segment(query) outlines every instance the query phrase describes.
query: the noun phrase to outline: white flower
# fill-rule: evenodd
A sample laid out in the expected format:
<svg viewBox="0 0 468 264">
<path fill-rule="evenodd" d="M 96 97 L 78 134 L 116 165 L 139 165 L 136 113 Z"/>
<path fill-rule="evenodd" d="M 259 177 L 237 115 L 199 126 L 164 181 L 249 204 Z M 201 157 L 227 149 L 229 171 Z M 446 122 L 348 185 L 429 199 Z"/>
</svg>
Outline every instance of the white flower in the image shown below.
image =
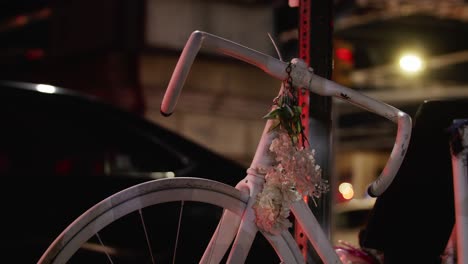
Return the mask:
<svg viewBox="0 0 468 264">
<path fill-rule="evenodd" d="M 265 177 L 265 181 L 264 189 L 258 195 L 254 208 L 256 215 L 256 224 L 262 230 L 274 234 L 278 234 L 283 230 L 293 226 L 288 219 L 290 212 L 290 206 L 292 202 L 298 201 L 301 197 L 308 196 L 312 198 L 318 198 L 324 193 L 328 191 L 328 184 L 321 177 L 321 167 L 315 163 L 315 151 L 302 148 L 297 149 L 293 144 L 287 132 L 283 130 L 279 130 L 278 136 L 272 142 L 269 149 L 275 156 L 276 163 L 271 168 L 261 169 L 267 172 Z"/>
<path fill-rule="evenodd" d="M 262 193 L 257 196 L 257 201 L 254 207 L 256 214 L 256 223 L 259 228 L 273 234 L 279 234 L 283 230 L 293 226 L 288 219 L 289 215 L 290 198 L 296 199 L 298 195 L 291 195 L 291 189 L 288 189 L 288 186 L 284 186 L 279 182 L 276 183 L 265 185 Z"/>
</svg>

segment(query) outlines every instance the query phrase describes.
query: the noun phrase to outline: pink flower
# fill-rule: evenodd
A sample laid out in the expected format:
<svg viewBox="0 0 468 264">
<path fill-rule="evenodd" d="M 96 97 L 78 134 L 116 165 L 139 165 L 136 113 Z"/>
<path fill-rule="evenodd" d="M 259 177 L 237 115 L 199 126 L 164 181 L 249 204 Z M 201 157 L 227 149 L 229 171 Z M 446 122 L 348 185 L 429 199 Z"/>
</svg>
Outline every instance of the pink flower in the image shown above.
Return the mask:
<svg viewBox="0 0 468 264">
<path fill-rule="evenodd" d="M 297 201 L 304 196 L 309 196 L 314 199 L 319 198 L 324 193 L 328 191 L 328 183 L 321 178 L 321 167 L 315 163 L 315 151 L 302 148 L 296 148 L 292 143 L 291 139 L 286 131 L 280 129 L 277 137 L 272 142 L 269 149 L 274 155 L 277 163 L 270 168 L 262 169 L 267 171 L 264 188 L 258 195 L 254 208 L 256 215 L 256 222 L 259 228 L 264 231 L 276 234 L 292 226 L 288 219 L 290 212 L 290 207 L 291 203 Z"/>
</svg>

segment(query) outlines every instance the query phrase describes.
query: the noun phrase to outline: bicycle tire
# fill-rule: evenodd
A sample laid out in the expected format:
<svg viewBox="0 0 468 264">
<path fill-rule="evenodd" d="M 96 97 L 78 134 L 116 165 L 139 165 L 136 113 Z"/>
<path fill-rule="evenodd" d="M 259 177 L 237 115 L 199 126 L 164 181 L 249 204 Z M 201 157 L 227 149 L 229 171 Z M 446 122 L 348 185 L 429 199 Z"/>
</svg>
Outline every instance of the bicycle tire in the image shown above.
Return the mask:
<svg viewBox="0 0 468 264">
<path fill-rule="evenodd" d="M 99 231 L 126 215 L 152 205 L 178 201 L 190 201 L 211 204 L 233 212 L 238 215 L 242 215 L 249 199 L 248 195 L 243 193 L 231 186 L 216 181 L 199 178 L 173 178 L 169 179 L 160 179 L 141 183 L 123 190 L 112 195 L 98 203 L 86 211 L 73 222 L 54 240 L 41 257 L 37 264 L 60 263 L 66 263 L 81 247 L 85 243 Z M 298 262 L 302 262 L 297 256 L 299 250 L 290 233 L 287 230 L 273 239 L 281 244 L 280 248 L 274 247 L 276 253 L 280 259 L 294 259 Z M 270 244 L 271 235 L 264 234 Z"/>
</svg>

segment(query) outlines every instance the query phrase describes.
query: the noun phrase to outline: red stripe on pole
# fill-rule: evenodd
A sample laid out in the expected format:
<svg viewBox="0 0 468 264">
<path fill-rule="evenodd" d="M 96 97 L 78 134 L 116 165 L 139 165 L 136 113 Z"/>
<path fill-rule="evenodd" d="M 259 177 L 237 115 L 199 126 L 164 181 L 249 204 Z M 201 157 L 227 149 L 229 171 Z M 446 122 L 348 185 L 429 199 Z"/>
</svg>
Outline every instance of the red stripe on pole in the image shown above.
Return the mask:
<svg viewBox="0 0 468 264">
<path fill-rule="evenodd" d="M 310 0 L 300 0 L 299 11 L 299 57 L 303 60 L 310 66 L 310 31 L 309 33 L 310 25 Z M 309 91 L 305 89 L 300 89 L 298 99 L 299 97 L 299 104 L 302 108 L 301 118 L 304 129 L 304 135 L 309 135 Z"/>
<path fill-rule="evenodd" d="M 307 65 L 310 65 L 310 18 L 311 14 L 310 9 L 310 0 L 301 0 L 299 6 L 299 37 L 298 35 L 299 43 L 299 57 L 307 63 Z M 301 119 L 304 131 L 303 135 L 307 137 L 309 136 L 309 91 L 305 89 L 298 89 L 298 98 L 299 104 L 302 108 Z M 296 220 L 295 223 L 295 239 L 299 246 L 300 246 L 301 252 L 305 260 L 307 261 L 309 257 L 309 246 L 307 238 L 303 232 L 302 228 Z M 305 138 L 301 138 L 301 144 L 308 148 L 307 142 L 304 142 Z M 302 197 L 307 204 L 308 202 L 307 196 Z"/>
</svg>

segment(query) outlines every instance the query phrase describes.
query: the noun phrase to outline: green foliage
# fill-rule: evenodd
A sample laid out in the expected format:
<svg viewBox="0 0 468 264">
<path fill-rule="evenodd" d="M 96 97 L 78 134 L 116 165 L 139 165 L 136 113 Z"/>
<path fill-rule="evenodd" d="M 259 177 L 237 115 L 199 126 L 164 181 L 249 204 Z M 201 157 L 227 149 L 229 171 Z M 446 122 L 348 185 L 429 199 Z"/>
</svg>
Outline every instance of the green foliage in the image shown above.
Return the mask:
<svg viewBox="0 0 468 264">
<path fill-rule="evenodd" d="M 279 127 L 285 129 L 292 140 L 293 144 L 297 144 L 299 140 L 299 136 L 302 135 L 304 139 L 303 128 L 301 120 L 302 107 L 298 106 L 298 101 L 295 95 L 292 94 L 289 90 L 283 89 L 279 96 L 275 99 L 273 108 L 268 114 L 263 117 L 266 119 L 271 119 L 275 121 L 269 131 L 279 128 Z"/>
</svg>

